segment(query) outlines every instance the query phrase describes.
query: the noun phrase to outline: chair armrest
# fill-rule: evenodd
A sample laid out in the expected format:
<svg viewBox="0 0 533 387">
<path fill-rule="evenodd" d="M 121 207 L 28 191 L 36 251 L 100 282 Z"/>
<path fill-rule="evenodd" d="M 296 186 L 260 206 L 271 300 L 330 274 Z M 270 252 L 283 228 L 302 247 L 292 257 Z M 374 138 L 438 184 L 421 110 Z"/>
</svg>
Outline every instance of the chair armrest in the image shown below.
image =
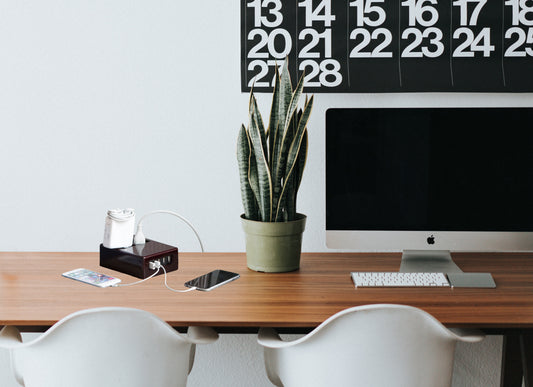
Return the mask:
<svg viewBox="0 0 533 387">
<path fill-rule="evenodd" d="M 189 342 L 196 344 L 208 344 L 213 342 L 217 340 L 219 336 L 217 332 L 212 329 L 213 328 L 203 326 L 199 327 L 200 326 L 189 326 L 187 332 L 186 336 Z"/>
<path fill-rule="evenodd" d="M 22 339 L 21 335 L 19 331 L 16 327 L 12 326 L 5 326 L 0 332 L 0 347 L 8 349 L 15 347 L 22 344 Z"/>
<path fill-rule="evenodd" d="M 456 337 L 458 341 L 474 343 L 475 342 L 479 342 L 485 338 L 485 334 L 481 331 L 476 329 L 456 328 L 448 328 Z"/>
<path fill-rule="evenodd" d="M 277 333 L 275 329 L 271 328 L 260 328 L 258 335 L 258 340 L 257 338 L 258 343 L 264 347 L 271 348 L 280 348 L 288 346 L 286 345 L 291 345 L 291 342 L 284 342 Z"/>
</svg>

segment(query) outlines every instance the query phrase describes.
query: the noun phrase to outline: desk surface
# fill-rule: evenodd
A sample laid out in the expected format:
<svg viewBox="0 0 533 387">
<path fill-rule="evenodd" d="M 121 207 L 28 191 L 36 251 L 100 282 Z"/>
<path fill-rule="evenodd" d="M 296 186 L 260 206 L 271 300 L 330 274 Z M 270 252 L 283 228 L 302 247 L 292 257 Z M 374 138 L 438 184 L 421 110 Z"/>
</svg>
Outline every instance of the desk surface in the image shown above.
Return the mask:
<svg viewBox="0 0 533 387">
<path fill-rule="evenodd" d="M 533 328 L 533 254 L 453 254 L 454 260 L 464 272 L 491 271 L 497 285 L 496 289 L 434 288 L 354 288 L 349 275 L 350 271 L 397 271 L 400 264 L 400 254 L 308 253 L 302 254 L 301 270 L 289 273 L 269 274 L 255 272 L 247 269 L 245 255 L 241 253 L 180 253 L 179 270 L 169 273 L 168 282 L 171 287 L 182 289 L 185 281 L 215 269 L 224 269 L 240 273 L 241 278 L 209 292 L 174 293 L 165 288 L 162 274 L 136 286 L 103 289 L 64 278 L 60 274 L 78 267 L 83 267 L 119 277 L 125 283 L 135 282 L 137 278 L 98 266 L 98 253 L 2 252 L 0 256 L 0 325 L 13 325 L 33 327 L 47 327 L 76 310 L 104 306 L 119 306 L 139 308 L 154 313 L 175 327 L 194 325 L 220 327 L 243 328 L 266 326 L 293 328 L 308 328 L 317 326 L 329 316 L 343 309 L 358 305 L 376 303 L 394 303 L 411 305 L 422 308 L 450 327 L 505 328 Z"/>
</svg>

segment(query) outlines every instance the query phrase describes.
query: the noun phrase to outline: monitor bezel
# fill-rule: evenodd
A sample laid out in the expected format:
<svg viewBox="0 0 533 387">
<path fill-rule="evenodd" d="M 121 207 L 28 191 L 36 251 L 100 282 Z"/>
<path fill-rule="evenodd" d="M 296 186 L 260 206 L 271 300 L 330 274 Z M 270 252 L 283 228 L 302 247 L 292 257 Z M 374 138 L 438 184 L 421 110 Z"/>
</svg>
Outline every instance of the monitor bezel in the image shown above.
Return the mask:
<svg viewBox="0 0 533 387">
<path fill-rule="evenodd" d="M 533 251 L 533 232 L 524 231 L 520 232 L 478 231 L 438 231 L 434 232 L 426 231 L 378 230 L 334 230 L 326 229 L 326 244 L 328 248 L 337 249 L 346 249 L 361 252 L 401 252 L 405 250 L 446 250 L 454 252 L 528 252 Z"/>
<path fill-rule="evenodd" d="M 410 230 L 342 230 L 328 229 L 325 221 L 326 243 L 327 248 L 361 252 L 401 252 L 407 250 L 426 250 L 431 251 L 444 250 L 454 252 L 533 252 L 533 231 L 444 231 Z M 518 109 L 529 109 L 533 111 L 533 107 L 511 106 L 499 106 L 495 107 L 485 106 L 445 106 L 441 108 L 452 109 Z M 353 109 L 438 109 L 442 107 L 362 107 Z M 335 109 L 347 109 L 345 108 L 331 108 L 326 110 L 325 118 L 329 111 Z M 325 193 L 326 208 L 327 210 L 327 192 Z M 327 160 L 327 143 L 325 149 Z M 325 127 L 325 137 L 327 133 L 327 127 Z M 326 177 L 326 191 L 327 191 L 327 175 Z"/>
</svg>

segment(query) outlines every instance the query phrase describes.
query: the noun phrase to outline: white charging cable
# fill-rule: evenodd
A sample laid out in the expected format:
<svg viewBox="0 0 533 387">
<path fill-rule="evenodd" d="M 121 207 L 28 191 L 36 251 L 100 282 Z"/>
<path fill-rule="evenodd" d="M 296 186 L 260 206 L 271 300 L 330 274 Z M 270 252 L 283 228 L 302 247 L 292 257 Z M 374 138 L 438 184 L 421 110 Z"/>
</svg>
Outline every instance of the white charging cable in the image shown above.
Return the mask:
<svg viewBox="0 0 533 387">
<path fill-rule="evenodd" d="M 116 284 L 111 287 L 120 287 L 136 285 L 140 283 L 144 282 L 150 279 L 159 273 L 160 269 L 162 269 L 164 273 L 164 283 L 167 289 L 172 290 L 170 291 L 176 292 L 183 293 L 192 291 L 197 289 L 196 287 L 192 287 L 184 290 L 180 290 L 171 288 L 167 283 L 167 271 L 161 263 L 157 261 L 154 261 L 149 264 L 150 269 L 157 270 L 153 274 L 146 278 L 142 280 L 131 283 L 125 284 Z"/>
<path fill-rule="evenodd" d="M 146 214 L 140 218 L 134 238 L 134 245 L 146 243 L 146 239 L 143 233 L 142 228 L 142 222 L 147 216 L 158 213 L 163 213 L 173 215 L 179 218 L 183 221 L 192 229 L 196 236 L 199 242 L 200 246 L 202 252 L 204 252 L 204 248 L 200 237 L 198 233 L 195 229 L 193 225 L 186 219 L 180 215 L 172 211 L 164 210 L 158 210 Z M 196 290 L 196 287 L 192 287 L 185 290 L 179 290 L 171 288 L 167 283 L 167 272 L 164 266 L 158 261 L 153 261 L 149 263 L 149 268 L 152 270 L 156 270 L 153 274 L 146 278 L 142 280 L 131 283 L 125 284 L 116 284 L 111 286 L 115 287 L 119 287 L 135 285 L 141 283 L 150 279 L 159 273 L 161 268 L 164 272 L 164 283 L 167 288 L 168 289 L 174 292 L 178 292 L 182 293 L 191 291 Z"/>
<path fill-rule="evenodd" d="M 135 245 L 139 244 L 143 244 L 147 241 L 142 230 L 142 222 L 147 216 L 160 213 L 169 214 L 177 217 L 187 224 L 191 228 L 195 234 L 199 242 L 200 246 L 202 252 L 204 252 L 203 244 L 200 237 L 198 233 L 192 224 L 186 219 L 182 216 L 175 212 L 166 210 L 155 210 L 157 211 L 150 212 L 146 214 L 141 217 L 138 223 L 137 230 L 134 237 L 134 243 Z"/>
<path fill-rule="evenodd" d="M 124 284 L 120 284 L 120 283 L 112 285 L 112 287 L 119 287 L 130 286 L 138 284 L 146 281 L 157 275 L 160 269 L 160 267 L 157 267 L 157 269 L 153 274 L 146 278 L 142 280 L 131 283 Z"/>
<path fill-rule="evenodd" d="M 156 262 L 156 268 L 158 264 L 160 268 L 163 269 L 164 273 L 164 283 L 167 289 L 168 289 L 174 292 L 183 293 L 195 290 L 197 289 L 196 287 L 192 287 L 184 290 L 180 290 L 171 288 L 167 283 L 167 272 L 163 265 L 160 264 L 160 262 Z"/>
</svg>

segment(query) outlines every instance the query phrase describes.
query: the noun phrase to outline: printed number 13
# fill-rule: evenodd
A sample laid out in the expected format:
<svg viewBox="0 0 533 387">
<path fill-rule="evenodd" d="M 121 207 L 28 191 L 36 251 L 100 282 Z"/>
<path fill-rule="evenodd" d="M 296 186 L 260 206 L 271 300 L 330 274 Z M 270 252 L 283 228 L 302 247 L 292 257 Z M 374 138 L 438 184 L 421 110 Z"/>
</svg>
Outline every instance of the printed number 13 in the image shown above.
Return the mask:
<svg viewBox="0 0 533 387">
<path fill-rule="evenodd" d="M 283 20 L 283 16 L 281 12 L 282 5 L 281 0 L 253 0 L 247 4 L 247 7 L 254 8 L 254 26 L 257 27 L 263 26 L 270 27 L 276 27 L 280 25 Z M 270 15 L 266 16 L 262 16 L 262 8 L 267 7 L 272 3 L 274 8 L 268 9 Z M 268 16 L 273 16 L 274 20 L 270 20 Z"/>
</svg>

